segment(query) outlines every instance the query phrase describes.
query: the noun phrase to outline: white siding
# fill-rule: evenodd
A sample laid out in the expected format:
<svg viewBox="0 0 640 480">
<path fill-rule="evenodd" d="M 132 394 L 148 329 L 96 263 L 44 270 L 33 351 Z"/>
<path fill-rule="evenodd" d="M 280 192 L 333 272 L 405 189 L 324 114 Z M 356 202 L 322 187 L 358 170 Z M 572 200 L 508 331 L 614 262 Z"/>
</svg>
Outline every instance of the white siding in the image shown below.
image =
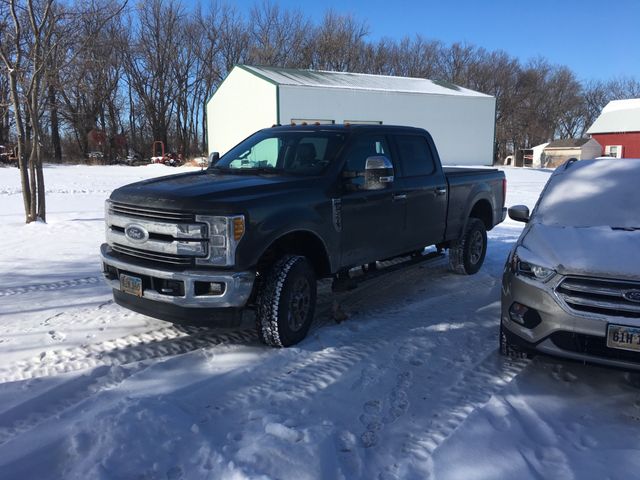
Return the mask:
<svg viewBox="0 0 640 480">
<path fill-rule="evenodd" d="M 487 96 L 465 96 L 359 90 L 281 85 L 279 94 L 280 104 L 280 122 L 285 125 L 295 118 L 325 118 L 334 120 L 336 124 L 342 124 L 345 120 L 374 121 L 382 121 L 386 125 L 401 125 L 425 128 L 432 134 L 443 163 L 449 165 L 487 165 L 492 163 L 493 155 L 495 112 L 495 98 Z"/>
<path fill-rule="evenodd" d="M 260 129 L 270 127 L 277 122 L 277 86 L 240 68 L 234 68 L 218 89 L 207 105 L 208 149 L 209 153 L 217 151 L 223 154 L 245 138 Z"/>
<path fill-rule="evenodd" d="M 590 139 L 587 143 L 582 146 L 582 150 L 580 159 L 583 160 L 594 159 L 602 155 L 602 148 L 600 144 L 594 139 Z"/>
</svg>

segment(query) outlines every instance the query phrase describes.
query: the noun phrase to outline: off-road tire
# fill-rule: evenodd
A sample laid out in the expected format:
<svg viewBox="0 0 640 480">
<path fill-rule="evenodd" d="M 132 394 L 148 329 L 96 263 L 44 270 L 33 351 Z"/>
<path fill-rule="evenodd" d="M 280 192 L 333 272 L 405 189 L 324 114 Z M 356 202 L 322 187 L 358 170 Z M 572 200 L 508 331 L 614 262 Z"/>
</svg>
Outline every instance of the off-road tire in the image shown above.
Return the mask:
<svg viewBox="0 0 640 480">
<path fill-rule="evenodd" d="M 256 302 L 256 321 L 259 338 L 267 345 L 280 348 L 293 345 L 301 341 L 307 334 L 314 316 L 317 296 L 315 272 L 304 256 L 286 255 L 276 261 L 268 271 L 258 287 Z"/>
<path fill-rule="evenodd" d="M 500 326 L 499 345 L 499 353 L 503 356 L 515 359 L 524 359 L 533 358 L 531 354 L 520 347 L 510 342 L 509 341 L 502 325 Z"/>
<path fill-rule="evenodd" d="M 456 273 L 470 275 L 477 273 L 480 269 L 485 259 L 487 246 L 487 237 L 485 225 L 480 219 L 474 218 L 470 218 L 467 223 L 464 233 L 461 238 L 452 242 L 449 248 L 449 263 L 450 269 Z M 481 245 L 477 244 L 481 240 Z"/>
</svg>

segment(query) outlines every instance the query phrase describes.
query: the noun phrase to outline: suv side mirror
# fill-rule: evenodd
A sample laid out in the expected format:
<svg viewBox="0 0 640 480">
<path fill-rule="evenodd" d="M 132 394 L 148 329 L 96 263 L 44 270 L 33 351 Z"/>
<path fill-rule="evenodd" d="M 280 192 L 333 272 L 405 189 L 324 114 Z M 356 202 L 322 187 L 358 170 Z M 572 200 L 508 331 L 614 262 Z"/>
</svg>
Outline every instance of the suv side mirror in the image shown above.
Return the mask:
<svg viewBox="0 0 640 480">
<path fill-rule="evenodd" d="M 208 164 L 210 166 L 215 165 L 218 161 L 220 159 L 220 155 L 219 152 L 213 152 L 209 155 Z"/>
<path fill-rule="evenodd" d="M 508 208 L 508 214 L 511 219 L 520 222 L 528 223 L 530 218 L 530 214 L 528 206 L 523 205 L 516 205 Z"/>
<path fill-rule="evenodd" d="M 385 189 L 394 182 L 394 174 L 393 165 L 389 158 L 383 155 L 378 156 L 372 156 L 367 158 L 365 164 L 365 179 L 363 189 L 366 190 L 376 190 Z"/>
</svg>

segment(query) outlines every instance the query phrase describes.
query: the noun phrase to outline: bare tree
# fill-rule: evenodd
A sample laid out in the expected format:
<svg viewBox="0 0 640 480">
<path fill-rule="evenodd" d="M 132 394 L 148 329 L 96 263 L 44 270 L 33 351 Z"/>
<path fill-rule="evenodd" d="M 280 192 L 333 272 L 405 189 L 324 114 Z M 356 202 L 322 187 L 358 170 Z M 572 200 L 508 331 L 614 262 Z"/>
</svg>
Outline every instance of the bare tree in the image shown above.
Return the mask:
<svg viewBox="0 0 640 480">
<path fill-rule="evenodd" d="M 42 168 L 42 148 L 43 134 L 41 128 L 40 117 L 42 112 L 43 88 L 45 80 L 45 69 L 49 62 L 52 50 L 56 47 L 56 42 L 51 40 L 63 17 L 63 11 L 55 7 L 53 0 L 47 0 L 36 2 L 29 0 L 24 4 L 15 0 L 11 0 L 3 16 L 3 24 L 9 16 L 12 32 L 8 28 L 3 32 L 6 36 L 0 44 L 0 56 L 8 73 L 11 95 L 11 100 L 17 131 L 17 144 L 25 213 L 27 223 L 40 219 L 46 221 L 44 178 Z M 24 117 L 28 115 L 31 135 L 30 145 L 26 145 Z"/>
<path fill-rule="evenodd" d="M 320 23 L 314 30 L 307 43 L 305 50 L 305 63 L 309 68 L 323 70 L 359 72 L 365 71 L 365 67 L 362 63 L 361 51 L 365 45 L 365 39 L 368 34 L 368 28 L 366 24 L 358 20 L 352 15 L 341 15 L 329 9 Z"/>
<path fill-rule="evenodd" d="M 247 56 L 249 61 L 254 64 L 287 67 L 299 67 L 304 65 L 304 48 L 309 39 L 310 23 L 299 10 L 283 10 L 277 5 L 268 0 L 263 0 L 263 3 L 255 4 L 251 10 L 248 23 L 250 46 Z"/>
<path fill-rule="evenodd" d="M 158 140 L 168 144 L 170 123 L 175 113 L 175 105 L 177 81 L 174 66 L 175 56 L 179 49 L 179 42 L 183 35 L 184 13 L 179 4 L 172 0 L 151 0 L 153 1 L 138 4 L 136 21 L 130 21 L 130 35 L 126 40 L 129 47 L 124 50 L 124 65 L 128 82 L 137 97 L 144 112 L 144 117 L 151 135 L 151 140 Z"/>
</svg>

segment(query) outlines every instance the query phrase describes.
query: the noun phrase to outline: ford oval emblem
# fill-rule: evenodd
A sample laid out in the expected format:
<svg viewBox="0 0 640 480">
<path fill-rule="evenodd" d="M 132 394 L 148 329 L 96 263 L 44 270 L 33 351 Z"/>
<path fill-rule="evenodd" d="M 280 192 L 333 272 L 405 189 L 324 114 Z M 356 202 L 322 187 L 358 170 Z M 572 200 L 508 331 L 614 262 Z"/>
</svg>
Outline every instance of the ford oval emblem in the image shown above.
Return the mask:
<svg viewBox="0 0 640 480">
<path fill-rule="evenodd" d="M 624 291 L 623 297 L 627 300 L 633 302 L 640 303 L 640 290 L 629 290 L 625 292 Z"/>
<path fill-rule="evenodd" d="M 124 231 L 126 238 L 132 242 L 137 243 L 143 243 L 147 241 L 149 237 L 149 233 L 145 228 L 140 225 L 134 224 L 130 224 L 125 227 Z"/>
</svg>

